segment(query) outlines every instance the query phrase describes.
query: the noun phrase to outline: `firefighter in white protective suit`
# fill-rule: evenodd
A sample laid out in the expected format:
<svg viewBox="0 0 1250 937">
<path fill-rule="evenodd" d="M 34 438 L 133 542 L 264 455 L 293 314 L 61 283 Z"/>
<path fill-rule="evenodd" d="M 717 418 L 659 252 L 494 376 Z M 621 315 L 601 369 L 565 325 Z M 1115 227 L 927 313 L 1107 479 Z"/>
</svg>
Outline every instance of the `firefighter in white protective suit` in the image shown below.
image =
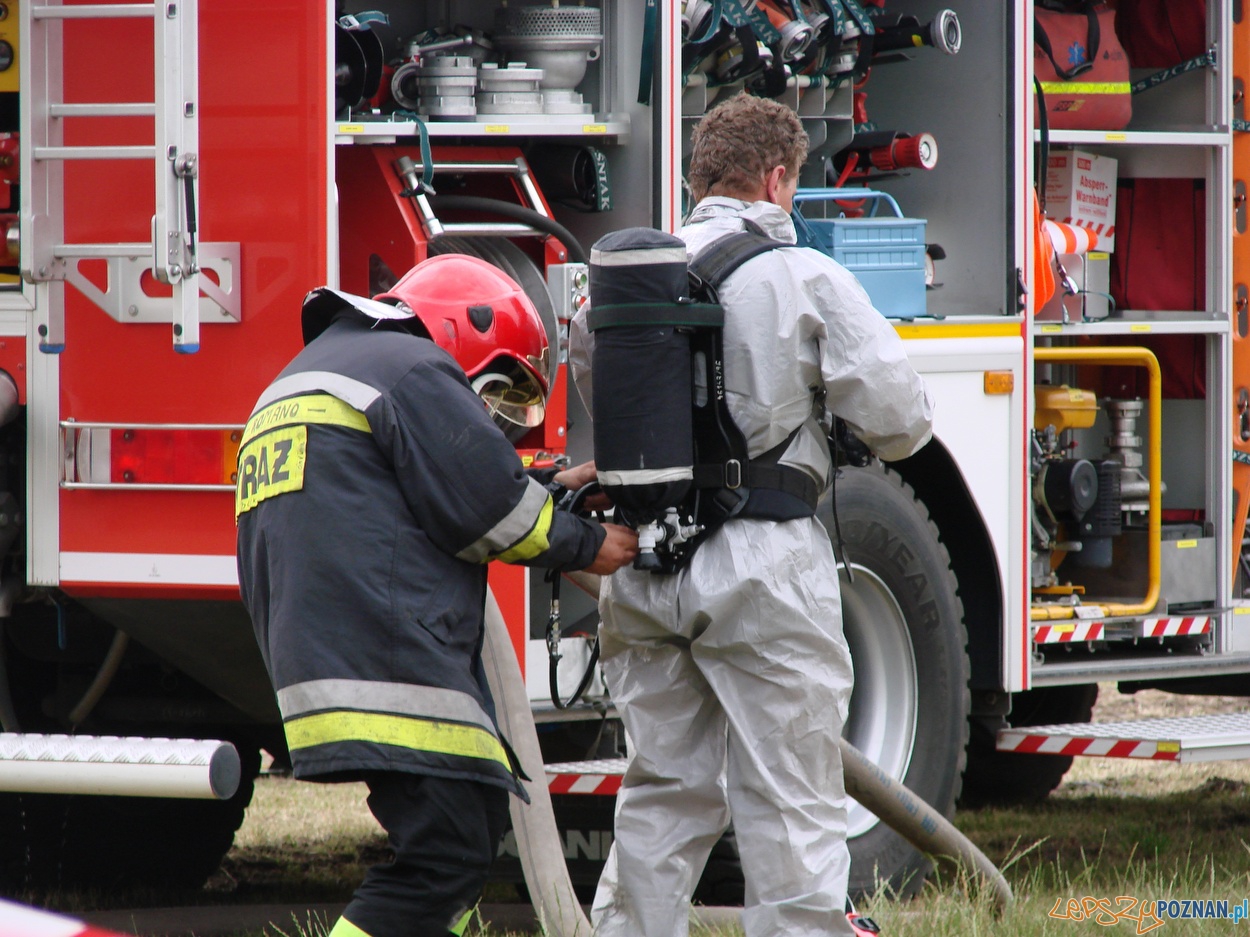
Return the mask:
<svg viewBox="0 0 1250 937">
<path fill-rule="evenodd" d="M 602 662 L 606 682 L 629 735 L 631 758 L 618 799 L 615 840 L 592 907 L 597 937 L 685 937 L 691 896 L 711 849 L 733 821 L 746 885 L 743 921 L 747 937 L 812 937 L 852 933 L 845 912 L 849 868 L 845 793 L 838 742 L 853 686 L 852 664 L 843 632 L 836 562 L 829 535 L 808 510 L 786 521 L 734 516 L 701 543 L 684 569 L 665 575 L 625 567 L 604 581 L 600 602 Z M 826 429 L 835 414 L 882 460 L 904 459 L 930 439 L 933 398 L 907 359 L 901 340 L 849 271 L 814 248 L 784 247 L 754 256 L 727 277 L 718 293 L 725 310 L 724 369 L 729 412 L 744 435 L 752 461 L 787 441 L 778 464 L 801 470 L 824 492 L 833 477 Z M 692 256 L 722 238 L 750 227 L 792 246 L 797 238 L 789 213 L 809 141 L 796 114 L 779 103 L 742 94 L 711 110 L 695 130 L 688 178 L 698 203 L 679 234 Z M 583 310 L 573 322 L 570 357 L 581 395 L 589 408 L 593 341 Z"/>
</svg>

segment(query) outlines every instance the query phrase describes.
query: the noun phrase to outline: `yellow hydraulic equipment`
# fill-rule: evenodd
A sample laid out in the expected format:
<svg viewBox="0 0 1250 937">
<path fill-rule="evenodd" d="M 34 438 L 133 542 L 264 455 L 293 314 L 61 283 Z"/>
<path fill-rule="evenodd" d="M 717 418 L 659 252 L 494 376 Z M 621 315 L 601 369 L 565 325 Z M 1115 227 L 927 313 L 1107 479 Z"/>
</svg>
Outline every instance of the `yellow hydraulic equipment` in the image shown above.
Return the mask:
<svg viewBox="0 0 1250 937">
<path fill-rule="evenodd" d="M 1147 348 L 1135 346 L 1108 346 L 1104 347 L 1039 347 L 1034 350 L 1035 362 L 1042 363 L 1101 365 L 1129 365 L 1145 367 L 1149 375 L 1149 463 L 1147 477 L 1149 484 L 1148 513 L 1148 588 L 1145 597 L 1137 603 L 1095 603 L 1105 616 L 1131 616 L 1147 614 L 1155 609 L 1160 595 L 1162 492 L 1161 465 L 1161 434 L 1162 387 L 1160 366 L 1155 355 Z M 1062 412 L 1056 411 L 1055 418 L 1073 420 L 1072 427 L 1093 425 L 1093 411 L 1085 404 L 1069 400 L 1067 409 Z M 1056 620 L 1075 618 L 1074 607 L 1066 605 L 1034 605 L 1029 616 L 1034 620 Z M 1057 406 L 1052 394 L 1050 403 Z"/>
</svg>

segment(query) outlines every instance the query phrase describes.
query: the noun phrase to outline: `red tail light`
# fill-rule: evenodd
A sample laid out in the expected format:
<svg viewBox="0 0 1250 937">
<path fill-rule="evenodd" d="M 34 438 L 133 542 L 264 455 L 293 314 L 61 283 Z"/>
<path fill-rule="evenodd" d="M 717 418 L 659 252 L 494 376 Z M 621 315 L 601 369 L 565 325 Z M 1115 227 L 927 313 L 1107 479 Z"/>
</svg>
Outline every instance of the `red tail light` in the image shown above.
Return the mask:
<svg viewBox="0 0 1250 937">
<path fill-rule="evenodd" d="M 238 448 L 238 432 L 178 430 L 115 429 L 110 431 L 110 480 L 116 484 L 230 484 L 233 480 Z"/>
</svg>

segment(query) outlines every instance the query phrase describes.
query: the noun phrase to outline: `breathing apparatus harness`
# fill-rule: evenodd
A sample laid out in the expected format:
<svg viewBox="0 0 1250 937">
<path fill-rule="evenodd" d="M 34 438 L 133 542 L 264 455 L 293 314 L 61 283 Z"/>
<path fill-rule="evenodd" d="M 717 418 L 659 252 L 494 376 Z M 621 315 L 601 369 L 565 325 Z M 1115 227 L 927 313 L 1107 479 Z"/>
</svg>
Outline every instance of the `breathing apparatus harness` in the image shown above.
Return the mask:
<svg viewBox="0 0 1250 937">
<path fill-rule="evenodd" d="M 732 517 L 787 520 L 814 515 L 821 492 L 806 472 L 778 463 L 803 426 L 758 458 L 750 459 L 746 439 L 729 412 L 724 386 L 723 311 L 717 292 L 727 277 L 750 258 L 788 244 L 770 238 L 748 222 L 748 230 L 720 238 L 689 262 L 682 240 L 651 228 L 628 229 L 602 237 L 591 250 L 589 330 L 595 333 L 593 407 L 595 414 L 595 449 L 599 482 L 571 492 L 551 480 L 548 485 L 557 509 L 585 516 L 585 497 L 602 490 L 614 501 L 617 519 L 639 530 L 640 553 L 634 568 L 660 573 L 675 573 L 687 563 L 700 543 Z M 557 686 L 561 636 L 560 573 L 550 572 L 551 602 L 545 637 L 549 660 L 549 687 L 554 707 L 565 710 L 579 700 L 590 684 L 600 654 L 597 635 L 585 670 L 571 697 L 563 699 Z M 866 466 L 872 454 L 837 417 L 829 441 L 835 480 L 841 465 Z M 814 401 L 814 412 L 823 412 L 823 389 Z M 833 515 L 837 540 L 843 547 L 834 500 Z M 842 547 L 842 560 L 853 582 L 851 566 Z"/>
<path fill-rule="evenodd" d="M 692 483 L 699 503 L 694 511 L 696 522 L 704 529 L 692 539 L 689 551 L 727 519 L 734 516 L 757 517 L 781 520 L 813 514 L 821 492 L 807 473 L 777 463 L 802 428 L 798 428 L 777 445 L 756 459 L 749 459 L 746 439 L 728 411 L 723 378 L 723 328 L 709 330 L 701 343 L 707 347 L 705 374 L 710 398 L 706 406 L 695 405 L 694 420 L 696 452 Z M 753 224 L 749 229 L 717 240 L 697 256 L 690 265 L 691 294 L 720 307 L 717 291 L 727 277 L 746 261 L 762 253 L 791 245 L 769 238 Z"/>
<path fill-rule="evenodd" d="M 728 519 L 738 517 L 786 520 L 813 515 L 821 492 L 807 473 L 777 463 L 801 428 L 757 459 L 749 459 L 745 438 L 729 412 L 724 384 L 723 311 L 716 292 L 727 277 L 750 258 L 789 244 L 768 238 L 757 226 L 719 239 L 688 263 L 684 241 L 654 229 L 632 228 L 605 236 L 591 249 L 589 330 L 595 334 L 593 399 L 596 461 L 600 483 L 616 505 L 618 517 L 638 530 L 640 551 L 634 568 L 670 574 L 684 567 L 697 547 Z"/>
</svg>

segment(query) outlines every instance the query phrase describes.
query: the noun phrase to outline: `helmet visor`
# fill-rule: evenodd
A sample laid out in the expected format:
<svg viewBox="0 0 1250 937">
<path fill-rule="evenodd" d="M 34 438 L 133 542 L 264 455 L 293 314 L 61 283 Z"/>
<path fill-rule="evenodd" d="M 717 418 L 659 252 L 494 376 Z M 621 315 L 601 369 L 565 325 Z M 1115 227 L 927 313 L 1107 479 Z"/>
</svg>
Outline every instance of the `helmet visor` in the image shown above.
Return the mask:
<svg viewBox="0 0 1250 937">
<path fill-rule="evenodd" d="M 484 402 L 491 417 L 506 433 L 518 429 L 529 429 L 541 424 L 545 413 L 545 401 L 542 387 L 537 378 L 527 369 L 515 362 L 506 363 L 502 360 L 493 363 L 490 369 L 471 380 L 472 388 Z"/>
</svg>

